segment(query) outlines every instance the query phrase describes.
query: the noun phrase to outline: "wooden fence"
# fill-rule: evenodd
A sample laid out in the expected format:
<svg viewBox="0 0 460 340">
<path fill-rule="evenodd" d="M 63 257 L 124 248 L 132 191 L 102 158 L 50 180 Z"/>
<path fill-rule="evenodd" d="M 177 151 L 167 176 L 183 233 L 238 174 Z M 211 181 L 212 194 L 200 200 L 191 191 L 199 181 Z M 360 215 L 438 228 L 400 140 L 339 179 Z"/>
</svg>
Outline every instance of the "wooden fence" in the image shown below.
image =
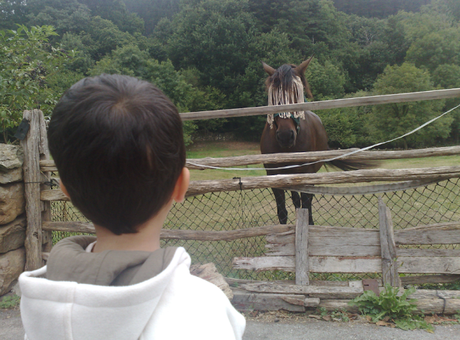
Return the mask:
<svg viewBox="0 0 460 340">
<path fill-rule="evenodd" d="M 382 273 L 382 282 L 394 285 L 425 282 L 451 282 L 460 279 L 460 251 L 456 249 L 403 249 L 402 245 L 451 244 L 460 244 L 460 223 L 455 222 L 394 231 L 390 212 L 381 199 L 379 205 L 380 230 L 355 229 L 329 226 L 308 226 L 304 211 L 300 209 L 296 225 L 276 225 L 228 231 L 163 230 L 160 236 L 164 239 L 199 240 L 206 241 L 225 241 L 265 235 L 267 242 L 266 256 L 251 258 L 234 258 L 234 268 L 252 270 L 280 270 L 296 272 L 296 282 L 251 282 L 228 279 L 232 283 L 238 283 L 234 302 L 239 308 L 304 310 L 309 307 L 320 306 L 333 309 L 346 303 L 346 299 L 359 295 L 364 289 L 362 284 L 354 282 L 330 283 L 309 281 L 309 272 L 356 273 Z M 389 170 L 381 169 L 313 174 L 248 177 L 235 180 L 213 180 L 192 182 L 186 196 L 192 196 L 212 192 L 276 187 L 313 193 L 324 192 L 330 194 L 384 192 L 388 190 L 401 190 L 460 176 L 460 166 L 430 168 Z M 27 137 L 22 143 L 26 153 L 24 168 L 26 187 L 28 229 L 26 241 L 26 269 L 31 270 L 41 266 L 51 247 L 51 231 L 86 232 L 93 233 L 94 229 L 90 223 L 72 222 L 52 222 L 49 206 L 52 201 L 64 201 L 68 198 L 59 190 L 45 189 L 43 183 L 49 182 L 49 173 L 56 170 L 54 162 L 49 160 L 43 115 L 39 110 L 25 111 L 24 118 L 30 122 L 30 128 Z M 230 116 L 241 115 L 262 114 L 310 108 L 322 108 L 364 105 L 426 99 L 435 99 L 460 96 L 460 89 L 410 94 L 357 98 L 348 100 L 317 102 L 284 106 L 241 109 L 237 112 L 231 112 Z M 350 150 L 306 153 L 261 155 L 215 159 L 195 159 L 187 163 L 189 167 L 201 169 L 208 165 L 225 167 L 263 163 L 306 162 L 327 159 L 350 151 Z M 454 147 L 404 151 L 368 151 L 346 157 L 350 159 L 374 160 L 460 154 L 460 146 Z M 386 184 L 352 187 L 323 187 L 327 185 L 347 183 L 365 183 L 381 181 Z M 183 114 L 183 119 L 216 118 L 216 113 L 204 113 Z M 444 305 L 444 311 L 460 309 L 459 299 Z M 426 274 L 418 277 L 402 277 L 398 274 Z M 218 116 L 229 117 L 228 109 Z M 331 297 L 335 298 L 334 302 L 327 302 Z M 427 312 L 433 310 L 422 305 Z"/>
</svg>

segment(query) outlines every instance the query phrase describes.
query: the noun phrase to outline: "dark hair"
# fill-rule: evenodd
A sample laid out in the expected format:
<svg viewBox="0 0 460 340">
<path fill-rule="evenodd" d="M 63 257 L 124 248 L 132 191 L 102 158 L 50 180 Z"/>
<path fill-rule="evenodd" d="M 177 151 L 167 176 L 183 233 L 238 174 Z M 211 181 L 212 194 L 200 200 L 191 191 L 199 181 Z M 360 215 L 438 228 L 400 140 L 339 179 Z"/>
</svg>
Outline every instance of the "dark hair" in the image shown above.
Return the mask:
<svg viewBox="0 0 460 340">
<path fill-rule="evenodd" d="M 185 164 L 185 148 L 183 140 L 182 123 L 176 107 L 159 89 L 150 83 L 126 76 L 116 75 L 103 75 L 92 78 L 85 78 L 73 85 L 63 96 L 54 109 L 48 132 L 49 148 L 57 167 L 60 177 L 68 192 L 74 205 L 91 221 L 110 230 L 115 234 L 135 233 L 137 227 L 156 214 L 170 199 L 177 180 Z"/>
</svg>

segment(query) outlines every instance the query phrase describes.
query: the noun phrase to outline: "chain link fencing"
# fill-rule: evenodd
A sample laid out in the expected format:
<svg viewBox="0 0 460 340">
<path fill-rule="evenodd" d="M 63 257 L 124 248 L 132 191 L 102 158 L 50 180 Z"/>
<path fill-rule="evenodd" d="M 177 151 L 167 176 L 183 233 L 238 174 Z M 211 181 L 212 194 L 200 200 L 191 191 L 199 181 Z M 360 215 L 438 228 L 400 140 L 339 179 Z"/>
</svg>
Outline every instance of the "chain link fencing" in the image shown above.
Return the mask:
<svg viewBox="0 0 460 340">
<path fill-rule="evenodd" d="M 316 194 L 312 204 L 313 217 L 316 225 L 334 226 L 379 229 L 378 198 L 382 197 L 387 207 L 391 210 L 394 229 L 396 230 L 436 223 L 460 221 L 460 179 L 456 178 L 416 188 L 379 194 L 341 195 Z M 224 231 L 278 224 L 275 200 L 271 189 L 254 189 L 231 192 L 210 193 L 188 198 L 182 203 L 174 205 L 164 225 L 164 229 Z M 233 257 L 254 257 L 263 255 L 265 251 L 265 236 L 227 241 L 162 240 L 162 246 L 183 246 L 192 257 L 192 263 L 204 263 L 213 262 L 222 275 L 242 279 L 267 280 L 295 279 L 295 274 L 276 271 L 253 272 L 244 270 L 236 270 L 232 268 Z M 70 202 L 52 202 L 52 221 L 88 221 Z M 312 274 L 312 279 L 329 280 L 360 280 L 364 278 L 378 278 L 379 274 Z M 287 194 L 286 204 L 288 211 L 288 224 L 295 224 L 295 213 L 293 205 Z M 455 245 L 441 245 L 433 244 L 422 248 L 436 248 L 440 249 L 455 248 Z M 54 232 L 53 237 L 54 243 L 70 233 Z"/>
</svg>

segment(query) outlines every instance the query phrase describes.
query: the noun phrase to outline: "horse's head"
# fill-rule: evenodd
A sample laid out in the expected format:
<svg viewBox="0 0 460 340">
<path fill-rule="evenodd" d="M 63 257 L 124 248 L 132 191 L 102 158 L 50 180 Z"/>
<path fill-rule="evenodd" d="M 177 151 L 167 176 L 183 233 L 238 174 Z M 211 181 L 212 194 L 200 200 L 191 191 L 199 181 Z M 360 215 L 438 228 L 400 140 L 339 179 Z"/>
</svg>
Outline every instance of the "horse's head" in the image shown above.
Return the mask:
<svg viewBox="0 0 460 340">
<path fill-rule="evenodd" d="M 268 105 L 279 105 L 299 103 L 304 103 L 304 90 L 310 99 L 314 99 L 305 76 L 305 72 L 313 57 L 303 62 L 298 66 L 290 64 L 286 64 L 281 66 L 276 70 L 263 62 L 264 70 L 270 75 L 265 81 L 268 93 Z M 279 144 L 282 148 L 290 148 L 294 146 L 296 142 L 299 125 L 299 119 L 304 118 L 304 111 L 298 112 L 285 112 L 273 115 L 269 113 L 267 120 L 271 128 L 276 127 L 276 137 Z"/>
</svg>

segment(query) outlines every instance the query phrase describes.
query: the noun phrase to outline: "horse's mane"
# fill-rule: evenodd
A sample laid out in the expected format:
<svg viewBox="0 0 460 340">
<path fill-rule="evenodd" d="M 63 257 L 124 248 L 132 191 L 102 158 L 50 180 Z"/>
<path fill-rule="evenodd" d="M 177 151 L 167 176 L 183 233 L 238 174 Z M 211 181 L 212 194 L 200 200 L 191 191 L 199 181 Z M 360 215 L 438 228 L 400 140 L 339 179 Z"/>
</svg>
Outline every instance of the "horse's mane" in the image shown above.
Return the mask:
<svg viewBox="0 0 460 340">
<path fill-rule="evenodd" d="M 277 105 L 299 103 L 304 103 L 304 85 L 306 82 L 303 74 L 300 75 L 294 72 L 295 65 L 285 64 L 278 68 L 274 74 L 266 79 L 266 83 L 268 94 L 268 105 Z M 283 113 L 283 117 L 288 118 L 293 114 L 294 118 L 300 118 L 305 119 L 305 115 L 303 111 L 299 111 L 297 112 L 289 112 Z M 274 115 L 270 113 L 267 117 L 267 121 L 271 128 L 274 120 Z"/>
</svg>

